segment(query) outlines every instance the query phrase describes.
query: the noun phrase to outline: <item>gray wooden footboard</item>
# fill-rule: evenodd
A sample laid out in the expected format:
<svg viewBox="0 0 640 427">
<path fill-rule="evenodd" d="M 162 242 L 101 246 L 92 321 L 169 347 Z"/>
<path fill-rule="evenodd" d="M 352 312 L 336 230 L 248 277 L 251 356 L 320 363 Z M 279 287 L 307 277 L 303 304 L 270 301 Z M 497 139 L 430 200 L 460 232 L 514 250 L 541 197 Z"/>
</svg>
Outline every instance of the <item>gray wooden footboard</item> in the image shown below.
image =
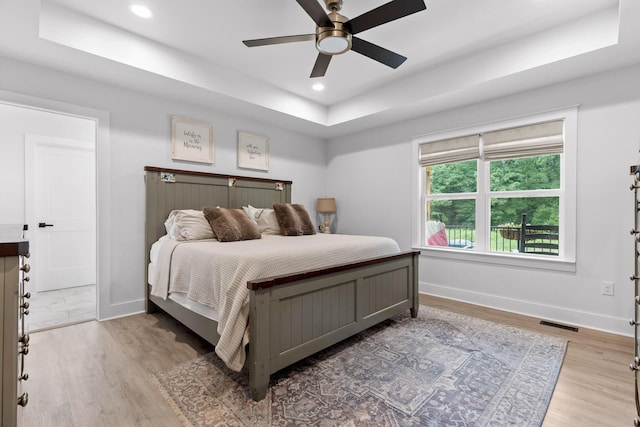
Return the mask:
<svg viewBox="0 0 640 427">
<path fill-rule="evenodd" d="M 281 369 L 393 316 L 409 309 L 413 318 L 417 316 L 419 304 L 417 279 L 419 252 L 413 251 L 393 256 L 338 266 L 322 270 L 315 270 L 292 275 L 248 281 L 250 292 L 250 312 L 249 319 L 250 337 L 249 352 L 247 361 L 251 391 L 255 400 L 262 400 L 266 395 L 270 375 Z"/>
</svg>

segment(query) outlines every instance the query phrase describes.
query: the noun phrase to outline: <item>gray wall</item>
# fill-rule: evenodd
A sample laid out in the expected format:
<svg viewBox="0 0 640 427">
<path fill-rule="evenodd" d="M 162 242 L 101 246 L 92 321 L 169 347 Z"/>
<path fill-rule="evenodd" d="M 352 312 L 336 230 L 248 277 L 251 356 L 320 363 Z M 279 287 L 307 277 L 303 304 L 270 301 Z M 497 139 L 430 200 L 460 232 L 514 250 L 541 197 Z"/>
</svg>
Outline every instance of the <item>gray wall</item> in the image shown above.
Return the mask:
<svg viewBox="0 0 640 427">
<path fill-rule="evenodd" d="M 322 140 L 295 133 L 271 123 L 265 123 L 224 113 L 223 108 L 214 109 L 191 104 L 186 100 L 168 100 L 0 58 L 0 91 L 6 91 L 4 98 L 17 99 L 54 109 L 88 115 L 101 115 L 109 125 L 98 141 L 97 151 L 98 185 L 98 223 L 99 316 L 104 319 L 143 311 L 144 283 L 144 192 L 143 169 L 145 165 L 219 173 L 263 177 L 293 181 L 292 200 L 308 207 L 313 218 L 316 198 L 325 194 L 325 146 Z M 170 151 L 170 116 L 173 114 L 214 123 L 215 162 L 213 166 L 194 163 L 172 161 Z M 237 130 L 242 130 L 270 136 L 271 141 L 269 173 L 236 169 Z M 24 173 L 23 140 L 14 132 L 15 137 L 1 140 L 3 176 L 12 176 L 12 188 L 0 185 L 0 198 L 10 197 L 15 206 L 24 206 L 24 193 L 15 189 L 24 188 Z M 3 206 L 1 220 L 7 223 L 23 223 L 24 211 L 20 208 L 8 210 Z M 3 126 L 9 124 L 0 117 Z"/>
<path fill-rule="evenodd" d="M 421 258 L 421 291 L 558 321 L 626 334 L 633 332 L 626 322 L 633 314 L 633 291 L 628 276 L 633 270 L 632 245 L 628 232 L 633 223 L 628 167 L 637 161 L 640 138 L 640 87 L 637 83 L 640 65 L 549 87 L 338 138 L 326 142 L 279 127 L 277 123 L 262 123 L 215 109 L 127 90 L 0 58 L 0 90 L 37 97 L 39 103 L 108 118 L 108 133 L 98 146 L 98 183 L 101 224 L 99 234 L 99 269 L 108 273 L 101 275 L 100 314 L 102 318 L 130 314 L 142 309 L 144 274 L 144 205 L 143 166 L 148 165 L 293 180 L 293 200 L 313 208 L 316 196 L 337 197 L 340 233 L 385 235 L 395 238 L 404 249 L 410 249 L 412 208 L 411 139 L 415 136 L 579 104 L 577 258 L 575 274 L 438 259 L 424 254 Z M 215 126 L 216 164 L 212 166 L 170 161 L 170 116 L 174 114 L 212 122 Z M 271 136 L 271 170 L 266 174 L 236 169 L 236 131 L 241 129 Z M 7 153 L 21 153 L 20 141 L 2 140 L 3 172 L 16 176 L 14 186 L 22 187 L 23 159 L 5 160 Z M 23 222 L 21 209 L 3 210 L 2 222 Z M 616 284 L 614 297 L 600 295 L 600 282 L 611 279 Z M 0 191 L 19 198 L 15 189 Z"/>
<path fill-rule="evenodd" d="M 411 164 L 413 160 L 411 139 L 417 136 L 550 110 L 578 104 L 577 264 L 575 274 L 440 259 L 424 254 L 421 258 L 420 279 L 422 292 L 433 294 L 540 317 L 629 335 L 633 331 L 626 321 L 633 316 L 633 287 L 627 276 L 633 272 L 633 242 L 629 235 L 633 222 L 631 183 L 628 166 L 637 163 L 640 141 L 640 65 L 466 107 L 330 140 L 327 149 L 327 192 L 339 202 L 340 233 L 383 234 L 394 238 L 407 250 L 412 244 L 411 223 L 413 202 Z M 615 296 L 601 296 L 600 285 L 603 280 L 615 281 Z"/>
</svg>

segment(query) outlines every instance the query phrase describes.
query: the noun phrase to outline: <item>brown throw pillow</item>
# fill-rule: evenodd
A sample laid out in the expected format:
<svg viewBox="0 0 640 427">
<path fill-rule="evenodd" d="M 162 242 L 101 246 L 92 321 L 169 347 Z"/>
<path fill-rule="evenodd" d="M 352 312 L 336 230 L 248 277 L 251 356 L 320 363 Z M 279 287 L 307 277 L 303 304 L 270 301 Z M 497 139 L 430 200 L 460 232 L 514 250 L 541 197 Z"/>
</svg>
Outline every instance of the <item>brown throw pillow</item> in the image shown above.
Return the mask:
<svg viewBox="0 0 640 427">
<path fill-rule="evenodd" d="M 261 235 L 256 226 L 246 215 L 242 209 L 234 209 L 206 207 L 203 211 L 205 217 L 208 221 L 213 232 L 219 241 L 224 242 L 228 242 L 244 240 L 260 239 Z"/>
<path fill-rule="evenodd" d="M 316 234 L 315 228 L 308 214 L 303 205 L 297 204 L 276 203 L 273 206 L 282 235 L 289 236 L 309 235 Z"/>
</svg>

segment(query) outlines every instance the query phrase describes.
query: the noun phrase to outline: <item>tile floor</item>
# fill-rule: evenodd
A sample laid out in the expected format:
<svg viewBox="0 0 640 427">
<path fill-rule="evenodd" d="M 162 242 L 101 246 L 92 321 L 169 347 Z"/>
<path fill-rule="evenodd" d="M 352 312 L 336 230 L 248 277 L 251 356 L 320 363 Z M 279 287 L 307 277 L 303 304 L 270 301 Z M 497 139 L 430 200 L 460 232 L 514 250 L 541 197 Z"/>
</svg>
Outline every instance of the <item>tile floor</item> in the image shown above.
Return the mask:
<svg viewBox="0 0 640 427">
<path fill-rule="evenodd" d="M 35 293 L 33 291 L 30 301 L 29 314 L 25 319 L 27 331 L 32 332 L 40 330 L 53 328 L 86 321 L 92 320 L 96 318 L 96 285 L 87 285 L 78 287 Z"/>
</svg>

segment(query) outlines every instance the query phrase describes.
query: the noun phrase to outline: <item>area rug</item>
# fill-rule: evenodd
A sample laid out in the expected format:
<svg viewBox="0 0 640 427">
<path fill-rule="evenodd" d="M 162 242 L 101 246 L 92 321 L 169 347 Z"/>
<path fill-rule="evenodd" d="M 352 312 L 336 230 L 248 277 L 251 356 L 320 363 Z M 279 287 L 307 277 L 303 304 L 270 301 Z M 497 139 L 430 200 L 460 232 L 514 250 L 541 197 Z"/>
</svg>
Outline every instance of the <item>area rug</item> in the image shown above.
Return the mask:
<svg viewBox="0 0 640 427">
<path fill-rule="evenodd" d="M 566 340 L 428 307 L 421 306 L 419 316 L 413 320 L 408 314 L 395 317 L 273 375 L 267 397 L 256 403 L 249 397 L 247 372 L 231 372 L 213 352 L 155 375 L 152 379 L 185 426 L 438 426 L 519 426 L 541 426 L 557 380 L 566 349 Z"/>
</svg>

